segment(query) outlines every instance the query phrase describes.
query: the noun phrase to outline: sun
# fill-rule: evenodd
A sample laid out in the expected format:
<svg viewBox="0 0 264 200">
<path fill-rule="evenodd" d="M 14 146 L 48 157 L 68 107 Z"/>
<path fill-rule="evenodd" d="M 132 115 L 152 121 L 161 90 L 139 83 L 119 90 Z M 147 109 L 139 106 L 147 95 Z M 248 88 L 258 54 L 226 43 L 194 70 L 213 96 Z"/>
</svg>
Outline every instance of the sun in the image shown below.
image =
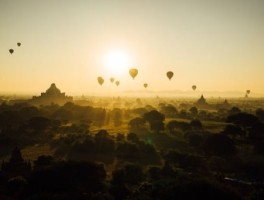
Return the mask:
<svg viewBox="0 0 264 200">
<path fill-rule="evenodd" d="M 109 74 L 114 75 L 118 75 L 122 74 L 126 71 L 128 70 L 130 64 L 130 60 L 128 55 L 127 55 L 125 51 L 119 50 L 113 50 L 107 54 L 106 58 L 105 60 L 107 69 L 109 73 Z"/>
</svg>

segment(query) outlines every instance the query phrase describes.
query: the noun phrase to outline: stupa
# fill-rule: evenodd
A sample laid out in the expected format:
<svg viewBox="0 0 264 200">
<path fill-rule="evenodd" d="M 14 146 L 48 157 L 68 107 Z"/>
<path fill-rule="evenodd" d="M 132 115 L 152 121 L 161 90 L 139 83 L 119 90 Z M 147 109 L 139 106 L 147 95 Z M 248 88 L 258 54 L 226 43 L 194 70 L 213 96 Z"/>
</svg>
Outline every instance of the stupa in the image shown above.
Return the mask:
<svg viewBox="0 0 264 200">
<path fill-rule="evenodd" d="M 46 90 L 47 91 L 43 93 L 42 92 L 40 96 L 33 96 L 33 97 L 30 101 L 31 104 L 38 105 L 49 105 L 55 103 L 53 104 L 63 105 L 68 102 L 72 102 L 73 101 L 73 97 L 67 96 L 66 97 L 65 93 L 61 93 L 61 91 L 56 87 L 55 83 L 52 83 L 50 87 Z"/>
</svg>

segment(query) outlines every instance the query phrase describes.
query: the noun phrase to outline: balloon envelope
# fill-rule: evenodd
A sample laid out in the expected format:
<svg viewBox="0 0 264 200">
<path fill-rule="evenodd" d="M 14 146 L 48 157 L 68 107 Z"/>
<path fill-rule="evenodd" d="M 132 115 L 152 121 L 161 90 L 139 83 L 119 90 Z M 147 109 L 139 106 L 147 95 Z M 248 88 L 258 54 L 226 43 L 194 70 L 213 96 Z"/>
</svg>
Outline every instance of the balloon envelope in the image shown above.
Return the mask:
<svg viewBox="0 0 264 200">
<path fill-rule="evenodd" d="M 15 51 L 13 49 L 9 49 L 10 54 L 11 54 Z"/>
<path fill-rule="evenodd" d="M 19 46 L 20 48 L 21 44 L 20 41 L 19 43 L 18 41 L 17 46 Z"/>
<path fill-rule="evenodd" d="M 173 77 L 174 73 L 172 71 L 168 71 L 167 74 L 167 78 L 168 76 L 169 80 Z"/>
<path fill-rule="evenodd" d="M 247 90 L 246 93 L 249 94 L 250 94 L 250 90 Z"/>
<path fill-rule="evenodd" d="M 110 81 L 112 84 L 115 80 L 115 78 L 113 77 L 112 78 L 111 76 Z"/>
<path fill-rule="evenodd" d="M 146 83 L 142 85 L 146 88 L 148 87 L 148 84 Z"/>
<path fill-rule="evenodd" d="M 137 75 L 138 74 L 138 70 L 135 68 L 131 68 L 129 71 L 130 76 L 134 79 Z"/>
<path fill-rule="evenodd" d="M 104 83 L 104 79 L 102 77 L 98 77 L 97 79 L 99 84 L 102 85 Z"/>
<path fill-rule="evenodd" d="M 116 86 L 119 86 L 120 82 L 118 81 L 115 82 Z"/>
<path fill-rule="evenodd" d="M 196 85 L 193 85 L 192 88 L 194 90 L 196 90 Z"/>
</svg>

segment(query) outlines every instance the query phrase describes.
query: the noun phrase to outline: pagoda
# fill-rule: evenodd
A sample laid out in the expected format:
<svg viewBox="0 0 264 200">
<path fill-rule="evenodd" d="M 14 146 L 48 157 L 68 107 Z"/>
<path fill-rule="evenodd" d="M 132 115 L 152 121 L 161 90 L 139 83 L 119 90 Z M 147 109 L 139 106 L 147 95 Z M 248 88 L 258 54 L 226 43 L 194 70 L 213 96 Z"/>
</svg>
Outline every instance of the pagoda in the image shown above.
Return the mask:
<svg viewBox="0 0 264 200">
<path fill-rule="evenodd" d="M 211 106 L 207 103 L 207 102 L 203 95 L 201 95 L 200 100 L 199 98 L 195 104 L 195 106 L 199 107 L 200 108 L 207 108 Z"/>
<path fill-rule="evenodd" d="M 52 83 L 50 87 L 46 90 L 47 91 L 43 93 L 42 92 L 40 96 L 33 96 L 33 97 L 30 101 L 31 104 L 38 105 L 47 105 L 54 104 L 63 105 L 68 102 L 72 102 L 73 101 L 73 97 L 67 96 L 66 97 L 65 93 L 61 93 L 61 91 L 56 87 L 55 83 Z"/>
</svg>

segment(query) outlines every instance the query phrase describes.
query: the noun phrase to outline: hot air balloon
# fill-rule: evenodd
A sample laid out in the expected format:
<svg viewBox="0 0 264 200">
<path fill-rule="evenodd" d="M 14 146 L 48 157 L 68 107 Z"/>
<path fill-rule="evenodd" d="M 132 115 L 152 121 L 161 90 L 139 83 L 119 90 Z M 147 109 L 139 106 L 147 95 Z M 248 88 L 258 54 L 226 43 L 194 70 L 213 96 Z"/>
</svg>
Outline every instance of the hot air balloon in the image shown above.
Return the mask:
<svg viewBox="0 0 264 200">
<path fill-rule="evenodd" d="M 250 94 L 250 90 L 247 90 L 246 93 L 249 94 Z"/>
<path fill-rule="evenodd" d="M 172 71 L 168 71 L 167 74 L 167 78 L 168 76 L 169 80 L 173 77 L 174 73 Z"/>
<path fill-rule="evenodd" d="M 113 77 L 112 78 L 111 76 L 110 81 L 112 84 L 115 80 L 115 78 Z"/>
<path fill-rule="evenodd" d="M 119 86 L 120 82 L 118 81 L 115 82 L 116 86 Z"/>
<path fill-rule="evenodd" d="M 99 84 L 102 85 L 104 83 L 104 79 L 102 77 L 98 77 L 97 79 Z"/>
<path fill-rule="evenodd" d="M 196 90 L 196 85 L 193 85 L 192 88 L 194 90 Z"/>
<path fill-rule="evenodd" d="M 11 54 L 15 51 L 13 49 L 9 49 L 10 54 Z"/>
<path fill-rule="evenodd" d="M 147 85 L 149 84 L 145 83 L 142 85 L 146 88 L 149 86 Z"/>
<path fill-rule="evenodd" d="M 19 43 L 18 41 L 17 46 L 20 47 L 21 45 L 20 41 Z"/>
<path fill-rule="evenodd" d="M 134 79 L 137 75 L 138 74 L 138 70 L 135 68 L 131 68 L 129 71 L 130 76 Z"/>
</svg>

